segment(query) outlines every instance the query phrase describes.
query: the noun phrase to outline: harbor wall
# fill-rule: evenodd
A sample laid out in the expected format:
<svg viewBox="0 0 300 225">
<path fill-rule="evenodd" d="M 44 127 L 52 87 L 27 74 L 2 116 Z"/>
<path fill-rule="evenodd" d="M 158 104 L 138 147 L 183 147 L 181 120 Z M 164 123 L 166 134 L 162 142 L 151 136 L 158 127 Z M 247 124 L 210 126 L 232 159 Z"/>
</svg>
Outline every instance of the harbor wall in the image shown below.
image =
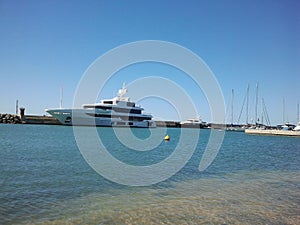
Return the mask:
<svg viewBox="0 0 300 225">
<path fill-rule="evenodd" d="M 180 127 L 180 122 L 176 121 L 154 121 L 156 122 L 156 126 L 159 127 Z"/>
<path fill-rule="evenodd" d="M 22 121 L 23 121 L 24 124 L 36 124 L 53 125 L 61 125 L 61 123 L 55 118 L 51 116 L 43 116 L 29 115 L 25 115 Z"/>
<path fill-rule="evenodd" d="M 11 114 L 6 114 L 8 113 L 1 114 L 0 112 L 0 123 L 8 123 L 15 124 L 19 123 L 26 124 L 35 124 L 56 125 L 62 125 L 55 117 L 43 115 L 44 116 L 36 115 L 25 115 L 24 113 L 25 109 L 24 108 L 20 108 L 21 115 Z M 197 125 L 189 124 L 181 125 L 179 121 L 155 121 L 157 126 L 157 127 L 161 127 L 186 128 L 206 128 L 223 129 L 229 126 L 228 124 L 213 124 L 213 123 Z"/>
<path fill-rule="evenodd" d="M 4 123 L 15 124 L 19 123 L 26 124 L 36 124 L 55 125 L 61 125 L 61 124 L 55 117 L 42 115 L 44 116 L 34 115 L 23 115 L 25 114 L 18 115 L 8 114 L 4 113 L 6 114 L 0 114 L 0 123 Z M 176 121 L 156 121 L 157 127 L 181 127 L 180 122 Z"/>
</svg>

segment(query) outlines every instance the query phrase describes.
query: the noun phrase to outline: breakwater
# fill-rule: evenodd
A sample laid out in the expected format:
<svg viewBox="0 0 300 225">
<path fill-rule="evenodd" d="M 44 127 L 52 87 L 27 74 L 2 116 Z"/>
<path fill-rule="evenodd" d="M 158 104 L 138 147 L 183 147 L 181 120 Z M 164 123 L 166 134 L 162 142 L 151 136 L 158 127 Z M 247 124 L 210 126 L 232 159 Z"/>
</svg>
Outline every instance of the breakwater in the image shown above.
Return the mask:
<svg viewBox="0 0 300 225">
<path fill-rule="evenodd" d="M 22 122 L 20 116 L 12 114 L 8 114 L 4 113 L 6 114 L 0 114 L 0 123 L 11 124 L 18 124 Z"/>
<path fill-rule="evenodd" d="M 1 123 L 6 124 L 36 124 L 55 125 L 61 125 L 61 124 L 56 118 L 49 116 L 28 115 L 22 115 L 10 114 L 6 113 L 2 114 L 0 112 L 0 125 Z"/>
</svg>

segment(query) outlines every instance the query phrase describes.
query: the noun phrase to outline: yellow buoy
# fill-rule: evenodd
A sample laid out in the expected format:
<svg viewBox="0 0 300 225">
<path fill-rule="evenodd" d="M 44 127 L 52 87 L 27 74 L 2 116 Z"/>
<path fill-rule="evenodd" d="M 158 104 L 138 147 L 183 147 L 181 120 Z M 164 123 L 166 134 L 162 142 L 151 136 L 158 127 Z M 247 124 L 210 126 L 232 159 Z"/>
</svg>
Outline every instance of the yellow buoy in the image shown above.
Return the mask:
<svg viewBox="0 0 300 225">
<path fill-rule="evenodd" d="M 164 138 L 165 141 L 169 141 L 170 140 L 170 136 L 168 135 L 167 134 Z"/>
</svg>

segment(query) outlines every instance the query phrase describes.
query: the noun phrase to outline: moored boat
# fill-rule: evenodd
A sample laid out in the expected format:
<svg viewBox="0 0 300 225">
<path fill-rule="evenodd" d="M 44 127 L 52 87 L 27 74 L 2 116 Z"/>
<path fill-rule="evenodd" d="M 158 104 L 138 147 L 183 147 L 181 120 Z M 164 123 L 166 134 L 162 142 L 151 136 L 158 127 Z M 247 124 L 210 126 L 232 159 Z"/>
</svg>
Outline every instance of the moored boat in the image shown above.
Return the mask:
<svg viewBox="0 0 300 225">
<path fill-rule="evenodd" d="M 295 126 L 293 130 L 296 131 L 300 131 L 300 123 L 299 121 L 296 127 Z"/>
<path fill-rule="evenodd" d="M 201 120 L 200 117 L 195 117 L 197 118 L 190 119 L 183 121 L 180 122 L 180 126 L 186 128 L 203 128 L 207 127 L 207 123 Z"/>
<path fill-rule="evenodd" d="M 152 115 L 143 113 L 143 108 L 134 102 L 130 101 L 130 97 L 125 97 L 127 90 L 124 83 L 123 86 L 119 91 L 117 96 L 111 99 L 102 100 L 98 103 L 90 104 L 84 104 L 82 108 L 76 109 L 64 109 L 60 108 L 54 109 L 46 109 L 46 112 L 50 114 L 54 117 L 58 119 L 63 125 L 80 125 L 87 126 L 126 127 L 155 128 L 156 124 L 154 120 L 152 120 Z"/>
</svg>

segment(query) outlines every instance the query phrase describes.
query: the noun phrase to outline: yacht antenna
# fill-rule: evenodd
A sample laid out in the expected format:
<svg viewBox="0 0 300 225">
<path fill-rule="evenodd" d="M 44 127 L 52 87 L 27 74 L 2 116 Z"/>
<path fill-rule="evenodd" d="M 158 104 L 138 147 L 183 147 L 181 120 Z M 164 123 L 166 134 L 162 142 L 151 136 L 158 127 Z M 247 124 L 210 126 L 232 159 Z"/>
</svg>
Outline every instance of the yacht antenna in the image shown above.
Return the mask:
<svg viewBox="0 0 300 225">
<path fill-rule="evenodd" d="M 126 85 L 127 84 L 123 83 L 122 89 L 119 89 L 118 94 L 118 96 L 117 96 L 119 100 L 125 100 L 125 98 L 128 102 L 129 100 L 130 99 L 123 96 L 127 93 Z"/>
<path fill-rule="evenodd" d="M 16 115 L 18 115 L 18 100 L 16 100 Z"/>
<path fill-rule="evenodd" d="M 61 86 L 60 93 L 60 109 L 62 109 L 63 95 L 63 89 Z"/>
</svg>

